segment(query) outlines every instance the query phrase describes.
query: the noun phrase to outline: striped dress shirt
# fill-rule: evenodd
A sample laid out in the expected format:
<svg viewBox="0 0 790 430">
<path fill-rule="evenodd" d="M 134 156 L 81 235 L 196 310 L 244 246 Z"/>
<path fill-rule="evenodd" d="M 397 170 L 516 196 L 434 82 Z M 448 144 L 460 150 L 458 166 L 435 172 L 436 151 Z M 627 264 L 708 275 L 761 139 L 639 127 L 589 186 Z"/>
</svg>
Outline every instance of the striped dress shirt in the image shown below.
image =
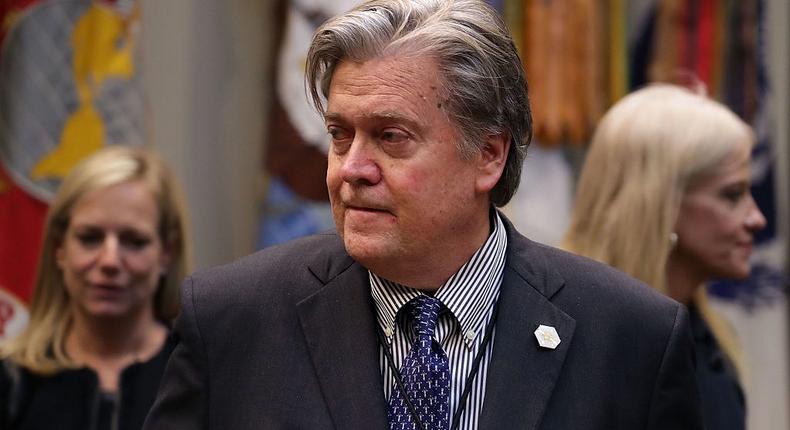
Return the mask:
<svg viewBox="0 0 790 430">
<path fill-rule="evenodd" d="M 507 238 L 504 226 L 498 214 L 494 211 L 493 232 L 467 263 L 443 284 L 434 296 L 445 306 L 440 313 L 434 337 L 442 346 L 448 357 L 451 375 L 450 424 L 461 399 L 467 377 L 472 369 L 472 365 L 484 339 L 487 325 L 491 318 L 495 302 L 498 298 L 506 255 Z M 369 271 L 372 294 L 376 308 L 377 320 L 392 353 L 395 366 L 399 369 L 411 346 L 414 336 L 405 312 L 399 313 L 400 309 L 412 299 L 424 293 L 381 278 Z M 472 385 L 458 428 L 466 430 L 477 429 L 484 399 L 487 371 L 494 343 L 493 335 L 486 348 L 475 378 L 471 381 Z M 388 402 L 395 387 L 395 378 L 387 359 L 383 344 L 379 352 L 385 396 Z"/>
</svg>

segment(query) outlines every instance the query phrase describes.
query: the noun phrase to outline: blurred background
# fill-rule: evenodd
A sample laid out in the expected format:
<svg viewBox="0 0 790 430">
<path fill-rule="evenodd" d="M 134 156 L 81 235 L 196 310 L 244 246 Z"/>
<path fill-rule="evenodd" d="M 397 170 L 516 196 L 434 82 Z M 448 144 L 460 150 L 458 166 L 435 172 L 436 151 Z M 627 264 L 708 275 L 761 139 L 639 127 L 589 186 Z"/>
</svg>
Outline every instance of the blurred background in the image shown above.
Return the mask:
<svg viewBox="0 0 790 430">
<path fill-rule="evenodd" d="M 63 176 L 81 158 L 106 144 L 151 145 L 171 163 L 185 188 L 190 208 L 197 268 L 221 264 L 264 247 L 333 227 L 324 182 L 327 141 L 322 121 L 306 102 L 303 81 L 303 64 L 312 31 L 328 17 L 352 7 L 356 0 L 228 0 L 217 2 L 178 0 L 0 0 L 0 338 L 14 335 L 25 325 L 47 202 Z M 525 236 L 556 245 L 565 229 L 573 202 L 574 183 L 591 133 L 604 110 L 628 92 L 655 80 L 705 86 L 710 96 L 723 102 L 754 127 L 758 140 L 753 159 L 753 193 L 769 224 L 758 236 L 752 276 L 747 282 L 711 284 L 716 307 L 733 323 L 745 352 L 750 373 L 746 383 L 750 430 L 790 429 L 790 397 L 788 307 L 788 239 L 790 235 L 790 110 L 790 1 L 780 0 L 490 0 L 510 26 L 522 55 L 530 86 L 536 131 L 525 165 L 520 191 L 504 210 Z"/>
</svg>

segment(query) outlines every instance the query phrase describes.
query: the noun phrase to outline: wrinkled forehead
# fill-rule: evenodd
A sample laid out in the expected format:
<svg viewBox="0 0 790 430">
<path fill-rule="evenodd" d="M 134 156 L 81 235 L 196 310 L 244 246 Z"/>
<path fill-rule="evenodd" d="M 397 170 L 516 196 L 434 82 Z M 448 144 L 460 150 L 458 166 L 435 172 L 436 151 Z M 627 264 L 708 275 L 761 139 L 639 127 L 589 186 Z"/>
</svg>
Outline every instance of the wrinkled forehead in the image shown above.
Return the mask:
<svg viewBox="0 0 790 430">
<path fill-rule="evenodd" d="M 415 116 L 414 120 L 426 119 L 425 113 L 441 113 L 448 107 L 440 89 L 440 81 L 435 61 L 429 57 L 421 57 L 406 60 L 398 57 L 380 57 L 362 62 L 342 61 L 336 69 L 330 88 L 327 107 L 324 117 L 330 119 L 338 115 L 338 110 L 353 107 L 355 115 L 362 116 L 376 115 L 384 118 L 389 117 L 396 118 L 410 113 Z"/>
</svg>

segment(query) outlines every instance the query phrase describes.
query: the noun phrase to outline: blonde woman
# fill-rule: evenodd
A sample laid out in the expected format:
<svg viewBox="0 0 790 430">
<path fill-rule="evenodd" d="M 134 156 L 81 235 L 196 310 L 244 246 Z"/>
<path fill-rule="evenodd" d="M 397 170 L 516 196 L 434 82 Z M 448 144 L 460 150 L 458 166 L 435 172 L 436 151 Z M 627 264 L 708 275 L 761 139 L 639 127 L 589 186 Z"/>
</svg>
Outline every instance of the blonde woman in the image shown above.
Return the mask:
<svg viewBox="0 0 790 430">
<path fill-rule="evenodd" d="M 2 346 L 3 366 L 0 370 L 0 429 L 139 429 L 153 401 L 160 378 L 173 345 L 168 339 L 169 324 L 178 312 L 179 283 L 189 270 L 189 244 L 183 203 L 171 173 L 161 160 L 145 149 L 113 146 L 98 152 L 77 165 L 65 179 L 50 207 L 28 327 L 21 335 Z"/>
<path fill-rule="evenodd" d="M 749 275 L 753 233 L 764 227 L 765 220 L 750 193 L 750 155 L 754 137 L 749 127 L 723 105 L 681 87 L 665 84 L 656 84 L 628 95 L 609 110 L 597 128 L 580 176 L 572 222 L 563 242 L 564 249 L 599 260 L 630 274 L 689 307 L 695 340 L 697 375 L 707 429 L 743 429 L 745 425 L 745 405 L 739 382 L 744 370 L 739 350 L 728 327 L 708 305 L 705 284 L 712 279 L 743 279 Z"/>
</svg>

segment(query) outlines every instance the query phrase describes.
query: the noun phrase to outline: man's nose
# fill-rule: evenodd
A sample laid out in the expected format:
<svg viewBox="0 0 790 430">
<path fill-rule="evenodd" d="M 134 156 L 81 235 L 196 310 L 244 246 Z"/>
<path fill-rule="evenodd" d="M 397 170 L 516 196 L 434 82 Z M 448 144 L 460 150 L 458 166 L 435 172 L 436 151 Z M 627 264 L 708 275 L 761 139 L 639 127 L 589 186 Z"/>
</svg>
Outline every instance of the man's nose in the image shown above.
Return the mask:
<svg viewBox="0 0 790 430">
<path fill-rule="evenodd" d="M 355 140 L 343 158 L 341 172 L 343 181 L 355 185 L 376 185 L 381 179 L 381 170 L 374 156 L 373 151 L 366 143 L 359 139 L 359 141 Z"/>
</svg>

